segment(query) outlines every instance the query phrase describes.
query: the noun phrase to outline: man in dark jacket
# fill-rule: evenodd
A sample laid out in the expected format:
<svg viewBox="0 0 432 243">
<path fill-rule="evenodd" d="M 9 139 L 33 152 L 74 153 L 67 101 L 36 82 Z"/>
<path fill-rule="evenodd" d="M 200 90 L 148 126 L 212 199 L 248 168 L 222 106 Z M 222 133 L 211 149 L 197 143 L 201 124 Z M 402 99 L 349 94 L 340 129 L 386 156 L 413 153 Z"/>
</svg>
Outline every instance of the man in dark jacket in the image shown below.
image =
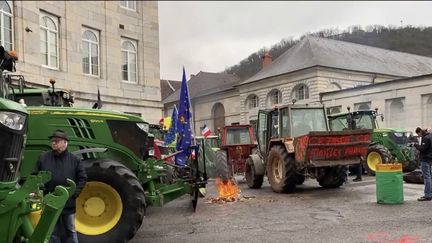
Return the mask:
<svg viewBox="0 0 432 243">
<path fill-rule="evenodd" d="M 41 155 L 37 162 L 37 170 L 40 171 L 42 170 L 51 172 L 52 176 L 51 180 L 44 185 L 44 193 L 53 192 L 55 187 L 58 185 L 68 186 L 66 178 L 73 180 L 76 184 L 76 191 L 68 200 L 56 224 L 50 240 L 51 243 L 72 242 L 77 243 L 78 240 L 74 222 L 75 217 L 76 205 L 75 201 L 84 187 L 86 183 L 87 178 L 85 170 L 79 158 L 74 155 L 67 150 L 68 140 L 67 134 L 61 130 L 56 130 L 50 137 L 52 150 Z"/>
<path fill-rule="evenodd" d="M 419 137 L 421 137 L 421 145 L 416 144 L 413 146 L 420 151 L 419 158 L 421 165 L 421 169 L 424 181 L 424 196 L 418 198 L 418 201 L 432 201 L 432 181 L 431 177 L 432 149 L 432 134 L 428 133 L 427 130 L 417 127 L 415 131 Z"/>
</svg>

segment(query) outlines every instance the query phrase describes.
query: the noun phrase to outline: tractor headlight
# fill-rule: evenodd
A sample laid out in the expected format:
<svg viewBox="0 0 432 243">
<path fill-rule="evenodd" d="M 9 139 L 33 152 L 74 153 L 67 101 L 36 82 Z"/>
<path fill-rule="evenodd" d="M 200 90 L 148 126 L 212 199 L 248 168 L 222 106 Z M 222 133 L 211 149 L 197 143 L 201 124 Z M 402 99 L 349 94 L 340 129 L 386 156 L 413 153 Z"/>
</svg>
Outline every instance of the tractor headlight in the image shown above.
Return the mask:
<svg viewBox="0 0 432 243">
<path fill-rule="evenodd" d="M 21 131 L 24 127 L 26 116 L 22 115 L 17 113 L 4 111 L 0 111 L 0 123 L 9 128 L 14 130 Z"/>
<path fill-rule="evenodd" d="M 136 123 L 138 127 L 142 130 L 147 133 L 149 133 L 149 124 L 145 123 Z"/>
<path fill-rule="evenodd" d="M 394 135 L 397 137 L 403 137 L 404 135 L 404 134 L 399 132 L 395 132 Z"/>
</svg>

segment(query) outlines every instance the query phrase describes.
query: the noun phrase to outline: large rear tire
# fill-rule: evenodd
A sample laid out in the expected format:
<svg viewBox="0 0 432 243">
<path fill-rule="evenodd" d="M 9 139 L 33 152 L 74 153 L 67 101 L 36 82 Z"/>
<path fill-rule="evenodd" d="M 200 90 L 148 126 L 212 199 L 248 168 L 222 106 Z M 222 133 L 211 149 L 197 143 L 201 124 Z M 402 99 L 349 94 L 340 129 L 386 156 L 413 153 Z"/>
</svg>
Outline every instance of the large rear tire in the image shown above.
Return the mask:
<svg viewBox="0 0 432 243">
<path fill-rule="evenodd" d="M 88 179 L 85 187 L 77 199 L 76 226 L 80 243 L 121 242 L 126 242 L 133 238 L 142 223 L 146 208 L 144 191 L 136 176 L 129 169 L 119 162 L 108 159 L 101 159 L 97 160 L 89 160 L 84 162 L 84 166 L 86 170 Z"/>
<path fill-rule="evenodd" d="M 248 158 L 246 162 L 245 169 L 245 176 L 248 187 L 254 189 L 258 189 L 262 187 L 264 175 L 256 175 L 255 170 L 255 166 L 253 165 L 253 161 L 251 161 L 251 158 Z"/>
<path fill-rule="evenodd" d="M 411 151 L 412 155 L 410 159 L 412 160 L 410 162 L 409 160 L 407 167 L 406 165 L 403 169 L 404 172 L 411 172 L 418 168 L 420 168 L 419 155 L 419 151 L 413 147 L 411 147 Z"/>
<path fill-rule="evenodd" d="M 304 183 L 305 179 L 306 179 L 304 175 L 302 174 L 297 173 L 296 176 L 296 184 L 298 185 L 302 185 Z"/>
<path fill-rule="evenodd" d="M 384 146 L 380 144 L 376 144 L 371 146 L 370 145 L 366 159 L 366 168 L 368 172 L 368 174 L 373 175 L 375 175 L 376 167 L 377 164 L 383 164 L 391 162 L 392 156 L 389 150 Z"/>
<path fill-rule="evenodd" d="M 220 150 L 216 152 L 216 177 L 220 177 L 223 181 L 226 181 L 232 176 L 230 172 L 230 168 L 228 164 L 226 151 L 222 150 Z"/>
<path fill-rule="evenodd" d="M 269 153 L 267 165 L 267 175 L 268 179 L 273 191 L 280 193 L 285 192 L 289 193 L 294 191 L 296 187 L 296 178 L 297 180 L 296 171 L 296 166 L 295 161 L 293 156 L 288 154 L 286 150 L 283 146 L 277 145 L 272 147 Z"/>
<path fill-rule="evenodd" d="M 345 171 L 344 166 L 334 166 L 332 167 L 324 168 L 324 174 L 319 178 L 318 179 L 319 184 L 323 187 L 326 188 L 337 188 L 341 186 L 344 183 L 346 170 Z"/>
</svg>

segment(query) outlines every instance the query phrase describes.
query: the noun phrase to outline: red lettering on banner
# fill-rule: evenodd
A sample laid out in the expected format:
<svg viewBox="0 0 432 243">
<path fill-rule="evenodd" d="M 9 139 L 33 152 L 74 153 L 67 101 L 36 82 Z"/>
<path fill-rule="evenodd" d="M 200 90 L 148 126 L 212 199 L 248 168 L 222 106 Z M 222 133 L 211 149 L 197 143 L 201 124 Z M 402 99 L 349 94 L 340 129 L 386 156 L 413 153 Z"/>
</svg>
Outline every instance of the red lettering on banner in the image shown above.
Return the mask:
<svg viewBox="0 0 432 243">
<path fill-rule="evenodd" d="M 309 141 L 310 144 L 345 144 L 353 142 L 369 142 L 371 136 L 367 135 L 346 135 L 344 136 L 327 136 L 311 137 Z"/>
<path fill-rule="evenodd" d="M 331 148 L 312 148 L 310 154 L 311 158 L 317 159 L 319 158 L 323 159 L 328 158 L 340 158 L 342 154 L 342 150 L 339 148 L 333 148 L 329 147 Z"/>
</svg>

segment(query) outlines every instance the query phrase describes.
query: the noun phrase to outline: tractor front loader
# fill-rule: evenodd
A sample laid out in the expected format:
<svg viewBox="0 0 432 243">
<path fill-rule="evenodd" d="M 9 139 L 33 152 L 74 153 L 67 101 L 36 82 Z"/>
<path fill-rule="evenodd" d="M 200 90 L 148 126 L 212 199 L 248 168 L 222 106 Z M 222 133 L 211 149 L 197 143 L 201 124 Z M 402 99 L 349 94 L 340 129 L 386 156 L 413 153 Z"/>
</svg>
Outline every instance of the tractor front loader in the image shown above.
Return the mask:
<svg viewBox="0 0 432 243">
<path fill-rule="evenodd" d="M 21 105 L 7 99 L 8 95 L 9 87 L 4 78 L 3 70 L 13 71 L 14 63 L 14 59 L 0 46 L 0 162 L 0 242 L 5 243 L 18 243 L 22 242 L 39 243 L 48 241 L 60 214 L 66 202 L 75 189 L 75 185 L 73 181 L 69 181 L 69 187 L 58 186 L 53 193 L 43 196 L 40 187 L 51 178 L 51 173 L 42 171 L 35 175 L 29 175 L 24 184 L 19 184 L 22 166 L 22 156 L 26 141 L 26 136 L 28 124 L 28 111 Z M 31 216 L 34 212 L 43 210 L 40 222 L 35 229 L 31 222 Z"/>
</svg>

